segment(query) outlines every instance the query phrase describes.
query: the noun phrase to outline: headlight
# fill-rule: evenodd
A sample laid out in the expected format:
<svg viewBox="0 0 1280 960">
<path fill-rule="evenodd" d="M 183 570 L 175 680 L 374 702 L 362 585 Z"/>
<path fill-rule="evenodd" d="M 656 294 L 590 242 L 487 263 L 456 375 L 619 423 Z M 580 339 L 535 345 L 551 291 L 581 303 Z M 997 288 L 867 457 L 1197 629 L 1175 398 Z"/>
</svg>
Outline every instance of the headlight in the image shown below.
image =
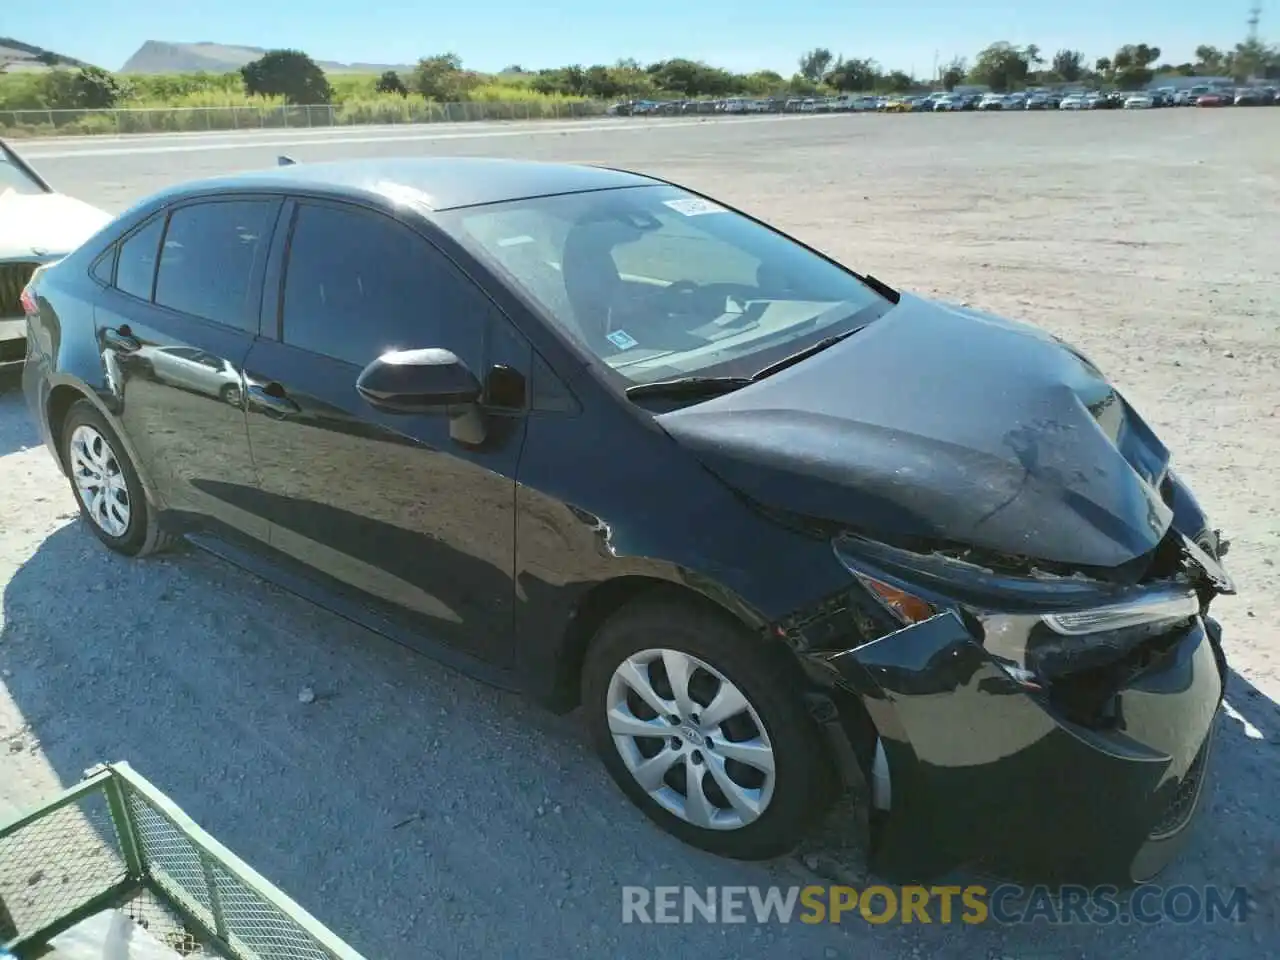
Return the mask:
<svg viewBox="0 0 1280 960">
<path fill-rule="evenodd" d="M 857 537 L 842 536 L 832 543 L 838 559 L 904 628 L 950 609 L 966 615 L 987 650 L 1000 661 L 1015 680 L 1033 686 L 1053 677 L 1114 662 L 1144 642 L 1175 629 L 1200 614 L 1200 600 L 1191 584 L 1171 581 L 1155 585 L 1119 586 L 1081 577 L 1005 573 L 938 554 L 920 554 Z"/>
<path fill-rule="evenodd" d="M 1196 595 L 1191 589 L 1181 590 L 1173 588 L 1144 594 L 1129 600 L 1092 609 L 1062 612 L 1042 615 L 1041 620 L 1056 633 L 1067 636 L 1080 636 L 1149 624 L 1153 625 L 1184 620 L 1199 613 L 1200 605 Z"/>
</svg>

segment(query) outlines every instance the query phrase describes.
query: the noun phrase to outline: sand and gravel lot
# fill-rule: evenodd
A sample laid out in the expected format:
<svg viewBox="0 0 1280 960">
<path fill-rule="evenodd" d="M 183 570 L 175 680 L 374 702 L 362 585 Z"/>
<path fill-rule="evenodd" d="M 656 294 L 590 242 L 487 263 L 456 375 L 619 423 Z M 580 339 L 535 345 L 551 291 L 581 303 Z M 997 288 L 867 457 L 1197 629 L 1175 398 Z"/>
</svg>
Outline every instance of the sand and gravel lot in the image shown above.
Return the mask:
<svg viewBox="0 0 1280 960">
<path fill-rule="evenodd" d="M 839 817 L 805 850 L 777 864 L 744 865 L 708 858 L 657 832 L 623 801 L 590 754 L 576 717 L 555 718 L 410 653 L 196 551 L 136 564 L 108 554 L 75 520 L 74 502 L 11 384 L 0 401 L 0 818 L 69 784 L 97 760 L 128 759 L 220 839 L 372 958 L 474 957 L 888 958 L 1263 957 L 1280 953 L 1280 497 L 1280 109 L 1067 114 L 853 116 L 726 121 L 332 131 L 23 144 L 24 151 L 57 187 L 117 212 L 153 189 L 191 177 L 271 165 L 282 151 L 302 161 L 395 154 L 474 154 L 604 162 L 669 177 L 726 198 L 894 285 L 1037 322 L 1083 347 L 1162 435 L 1210 513 L 1233 541 L 1229 562 L 1242 591 L 1219 605 L 1233 670 L 1210 804 L 1187 851 L 1161 882 L 1248 886 L 1256 908 L 1246 925 L 976 928 L 912 925 L 638 927 L 620 924 L 622 884 L 801 884 L 815 877 L 860 877 L 858 852 L 839 842 Z"/>
</svg>

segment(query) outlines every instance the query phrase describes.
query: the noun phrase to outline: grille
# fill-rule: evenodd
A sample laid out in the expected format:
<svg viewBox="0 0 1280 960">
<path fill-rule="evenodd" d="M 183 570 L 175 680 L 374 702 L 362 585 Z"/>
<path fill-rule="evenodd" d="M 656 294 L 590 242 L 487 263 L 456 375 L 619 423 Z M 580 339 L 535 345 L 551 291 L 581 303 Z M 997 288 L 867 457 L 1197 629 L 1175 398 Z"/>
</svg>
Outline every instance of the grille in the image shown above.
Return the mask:
<svg viewBox="0 0 1280 960">
<path fill-rule="evenodd" d="M 23 311 L 20 302 L 20 294 L 39 265 L 36 261 L 11 263 L 0 263 L 0 317 L 8 317 L 23 316 Z"/>
<path fill-rule="evenodd" d="M 1211 740 L 1207 738 L 1179 785 L 1162 817 L 1149 834 L 1149 839 L 1161 839 L 1171 835 L 1184 828 L 1195 812 L 1197 801 L 1204 782 L 1204 777 Z"/>
</svg>

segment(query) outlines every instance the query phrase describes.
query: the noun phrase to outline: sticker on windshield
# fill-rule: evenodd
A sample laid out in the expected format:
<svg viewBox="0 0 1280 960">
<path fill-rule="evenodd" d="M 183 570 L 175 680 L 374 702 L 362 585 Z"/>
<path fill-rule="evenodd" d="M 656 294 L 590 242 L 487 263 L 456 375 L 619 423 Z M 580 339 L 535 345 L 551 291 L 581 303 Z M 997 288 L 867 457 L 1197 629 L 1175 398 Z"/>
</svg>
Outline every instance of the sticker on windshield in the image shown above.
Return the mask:
<svg viewBox="0 0 1280 960">
<path fill-rule="evenodd" d="M 724 212 L 725 208 L 711 201 L 699 198 L 682 198 L 673 200 L 664 201 L 664 205 L 677 212 L 687 216 L 695 216 L 719 212 Z"/>
<path fill-rule="evenodd" d="M 607 334 L 607 339 L 619 349 L 624 351 L 638 345 L 638 341 L 623 330 L 616 330 Z"/>
</svg>

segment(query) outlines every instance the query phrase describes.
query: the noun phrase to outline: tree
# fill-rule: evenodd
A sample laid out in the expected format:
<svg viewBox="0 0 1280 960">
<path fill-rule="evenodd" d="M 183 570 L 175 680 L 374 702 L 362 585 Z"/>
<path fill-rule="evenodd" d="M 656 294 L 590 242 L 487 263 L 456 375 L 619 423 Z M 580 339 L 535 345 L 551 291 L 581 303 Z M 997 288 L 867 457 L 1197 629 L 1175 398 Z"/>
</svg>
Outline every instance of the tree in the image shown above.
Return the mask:
<svg viewBox="0 0 1280 960">
<path fill-rule="evenodd" d="M 279 49 L 269 51 L 260 58 L 240 68 L 245 90 L 249 95 L 282 97 L 288 104 L 328 104 L 332 97 L 332 90 L 323 71 L 307 54 L 297 50 Z"/>
<path fill-rule="evenodd" d="M 1196 73 L 1202 75 L 1211 75 L 1223 73 L 1225 67 L 1225 57 L 1222 51 L 1211 45 L 1199 45 L 1195 50 L 1196 62 Z"/>
<path fill-rule="evenodd" d="M 409 87 L 428 100 L 445 103 L 464 101 L 479 78 L 463 71 L 461 57 L 451 52 L 423 58 L 417 62 Z"/>
<path fill-rule="evenodd" d="M 915 84 L 915 79 L 908 74 L 900 70 L 895 70 L 888 73 L 884 78 L 884 85 L 891 93 L 904 93 L 910 90 Z"/>
<path fill-rule="evenodd" d="M 71 90 L 74 107 L 82 109 L 109 109 L 115 107 L 120 100 L 125 99 L 132 91 L 127 81 L 98 67 L 89 66 L 77 70 L 72 76 Z"/>
<path fill-rule="evenodd" d="M 655 85 L 660 89 L 688 97 L 707 96 L 724 96 L 738 91 L 740 87 L 739 79 L 725 70 L 711 66 L 706 63 L 680 58 L 650 64 L 647 71 Z"/>
<path fill-rule="evenodd" d="M 988 85 L 993 91 L 1002 92 L 1012 90 L 1025 82 L 1030 71 L 1030 61 L 1027 51 L 1018 49 L 1006 42 L 996 42 L 980 52 L 970 73 L 971 77 L 975 82 Z"/>
<path fill-rule="evenodd" d="M 1265 76 L 1268 62 L 1274 55 L 1259 39 L 1252 38 L 1238 44 L 1230 57 L 1230 70 L 1234 79 L 1240 82 Z"/>
<path fill-rule="evenodd" d="M 944 89 L 950 92 L 963 82 L 967 74 L 967 65 L 965 59 L 961 57 L 957 57 L 943 67 L 940 76 L 940 81 Z"/>
<path fill-rule="evenodd" d="M 758 96 L 772 95 L 781 92 L 786 88 L 787 82 L 780 74 L 771 70 L 760 70 L 743 78 L 743 85 L 745 92 Z"/>
<path fill-rule="evenodd" d="M 1060 79 L 1066 82 L 1076 82 L 1082 77 L 1084 56 L 1079 50 L 1061 49 L 1054 56 L 1052 60 L 1052 70 Z"/>
<path fill-rule="evenodd" d="M 1117 50 L 1111 60 L 1113 71 L 1113 81 L 1122 88 L 1131 89 L 1142 87 L 1151 81 L 1154 75 L 1149 66 L 1159 58 L 1161 52 L 1159 47 L 1153 47 L 1146 44 L 1127 44 Z"/>
<path fill-rule="evenodd" d="M 875 61 L 870 59 L 856 59 L 846 60 L 840 58 L 824 79 L 827 84 L 842 92 L 861 92 L 874 90 L 880 78 L 880 70 Z"/>
<path fill-rule="evenodd" d="M 403 97 L 407 97 L 409 92 L 403 81 L 395 70 L 386 70 L 379 78 L 375 86 L 376 92 L 398 94 Z"/>
<path fill-rule="evenodd" d="M 834 59 L 831 51 L 826 48 L 818 47 L 805 53 L 799 60 L 799 74 L 812 83 L 819 83 L 830 68 Z"/>
</svg>

